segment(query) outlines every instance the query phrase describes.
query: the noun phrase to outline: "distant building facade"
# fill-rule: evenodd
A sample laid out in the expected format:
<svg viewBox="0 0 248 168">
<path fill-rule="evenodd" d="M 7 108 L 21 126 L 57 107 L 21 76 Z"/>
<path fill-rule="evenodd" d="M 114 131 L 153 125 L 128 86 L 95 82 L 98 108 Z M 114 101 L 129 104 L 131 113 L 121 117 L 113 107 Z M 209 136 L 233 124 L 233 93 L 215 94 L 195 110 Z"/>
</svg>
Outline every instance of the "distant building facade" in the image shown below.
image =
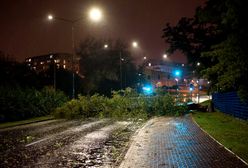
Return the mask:
<svg viewBox="0 0 248 168">
<path fill-rule="evenodd" d="M 151 65 L 146 67 L 144 71 L 145 77 L 146 75 L 146 80 L 150 81 L 154 86 L 158 87 L 167 86 L 171 86 L 184 83 L 187 72 L 187 69 L 185 65 L 183 64 L 169 63 L 165 64 L 165 63 L 163 64 Z"/>
<path fill-rule="evenodd" d="M 79 73 L 79 59 L 74 59 L 74 62 L 72 55 L 67 53 L 52 53 L 50 54 L 45 55 L 30 57 L 25 59 L 25 62 L 28 67 L 33 70 L 39 73 L 40 72 L 48 70 L 51 66 L 55 66 L 58 69 L 62 68 L 69 71 L 74 71 L 75 73 Z"/>
</svg>

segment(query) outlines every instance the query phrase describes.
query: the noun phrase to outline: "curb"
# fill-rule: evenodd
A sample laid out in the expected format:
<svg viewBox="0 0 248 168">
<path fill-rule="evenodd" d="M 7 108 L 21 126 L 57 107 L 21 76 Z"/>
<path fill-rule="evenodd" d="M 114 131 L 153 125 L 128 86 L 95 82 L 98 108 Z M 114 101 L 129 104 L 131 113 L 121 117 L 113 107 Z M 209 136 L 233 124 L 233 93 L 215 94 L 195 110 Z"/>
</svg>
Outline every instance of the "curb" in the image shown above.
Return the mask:
<svg viewBox="0 0 248 168">
<path fill-rule="evenodd" d="M 225 148 L 226 150 L 232 154 L 237 158 L 243 162 L 244 164 L 248 166 L 248 163 L 245 161 L 232 151 L 226 147 L 221 143 L 218 141 L 212 136 L 202 128 L 201 127 L 195 120 L 192 115 L 193 114 L 190 114 L 192 121 L 206 134 L 212 139 L 216 142 L 221 146 Z"/>
</svg>

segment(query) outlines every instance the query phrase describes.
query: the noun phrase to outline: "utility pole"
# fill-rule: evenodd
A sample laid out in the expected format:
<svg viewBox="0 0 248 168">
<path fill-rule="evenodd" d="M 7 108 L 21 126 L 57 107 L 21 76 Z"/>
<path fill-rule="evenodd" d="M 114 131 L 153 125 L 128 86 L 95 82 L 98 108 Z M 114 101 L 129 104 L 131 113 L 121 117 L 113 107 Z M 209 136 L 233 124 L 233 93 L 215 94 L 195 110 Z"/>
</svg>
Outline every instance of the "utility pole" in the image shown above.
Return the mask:
<svg viewBox="0 0 248 168">
<path fill-rule="evenodd" d="M 74 60 L 75 50 L 75 46 L 74 31 L 74 22 L 72 22 L 71 32 L 72 31 L 71 33 L 72 37 L 72 51 L 73 49 L 72 54 L 72 97 L 74 100 L 75 96 L 75 67 Z"/>
<path fill-rule="evenodd" d="M 119 54 L 120 68 L 120 88 L 122 91 L 122 54 L 121 50 Z"/>
</svg>

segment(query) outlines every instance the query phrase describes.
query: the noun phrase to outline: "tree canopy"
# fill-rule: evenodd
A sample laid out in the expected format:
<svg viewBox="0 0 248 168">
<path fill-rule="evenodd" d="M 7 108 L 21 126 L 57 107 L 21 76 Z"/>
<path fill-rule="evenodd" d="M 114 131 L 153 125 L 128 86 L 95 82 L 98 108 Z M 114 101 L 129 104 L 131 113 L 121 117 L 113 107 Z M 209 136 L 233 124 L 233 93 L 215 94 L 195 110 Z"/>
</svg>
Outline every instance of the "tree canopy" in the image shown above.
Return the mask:
<svg viewBox="0 0 248 168">
<path fill-rule="evenodd" d="M 246 17 L 246 13 L 248 9 L 248 1 L 238 0 L 235 1 L 231 0 L 208 0 L 204 6 L 197 8 L 194 18 L 181 18 L 175 27 L 167 24 L 165 29 L 163 31 L 163 37 L 170 46 L 168 51 L 173 52 L 180 49 L 188 58 L 189 63 L 191 63 L 195 67 L 197 62 L 201 63 L 199 70 L 201 76 L 209 79 L 212 83 L 212 89 L 220 91 L 237 90 L 241 97 L 248 97 L 248 69 L 247 65 L 248 61 L 248 22 Z"/>
<path fill-rule="evenodd" d="M 115 41 L 109 40 L 107 42 L 103 40 L 98 40 L 94 38 L 89 38 L 81 42 L 77 55 L 80 57 L 80 72 L 84 77 L 84 84 L 83 82 L 84 93 L 88 94 L 92 94 L 96 92 L 107 95 L 111 95 L 111 90 L 121 89 L 121 84 L 123 88 L 133 86 L 136 82 L 136 69 L 134 64 L 130 53 L 128 50 L 127 45 L 123 42 L 119 40 Z M 109 44 L 107 48 L 104 48 L 105 43 Z"/>
</svg>

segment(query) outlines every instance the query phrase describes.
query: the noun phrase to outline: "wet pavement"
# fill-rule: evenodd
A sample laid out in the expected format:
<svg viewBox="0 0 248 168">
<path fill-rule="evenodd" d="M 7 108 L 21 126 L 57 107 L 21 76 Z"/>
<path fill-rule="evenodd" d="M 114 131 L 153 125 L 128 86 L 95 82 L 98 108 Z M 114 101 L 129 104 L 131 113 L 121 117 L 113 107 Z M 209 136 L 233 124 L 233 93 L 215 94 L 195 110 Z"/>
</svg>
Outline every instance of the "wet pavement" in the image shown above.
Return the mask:
<svg viewBox="0 0 248 168">
<path fill-rule="evenodd" d="M 106 119 L 90 119 L 86 121 L 80 120 L 74 120 L 70 121 L 62 120 L 55 120 L 25 125 L 25 126 L 16 127 L 0 130 L 0 167 L 19 167 L 39 167 L 43 168 L 52 167 L 85 167 L 94 168 L 98 167 L 105 168 L 111 168 L 115 167 L 126 168 L 162 168 L 166 167 L 171 168 L 188 167 L 211 168 L 248 167 L 240 160 L 212 139 L 197 126 L 192 120 L 190 116 L 184 117 L 163 117 L 151 119 L 141 128 L 142 121 L 138 122 L 131 121 L 125 122 L 119 122 Z"/>
<path fill-rule="evenodd" d="M 140 127 L 140 123 L 134 122 L 119 122 L 108 119 L 90 119 L 86 121 L 80 120 L 65 121 L 67 120 L 56 120 L 30 124 L 23 126 L 5 129 L 0 129 L 0 167 L 19 167 L 45 167 L 43 168 L 52 167 L 117 167 L 124 156 L 125 152 L 128 148 L 129 139 L 134 132 Z"/>
<path fill-rule="evenodd" d="M 120 166 L 120 168 L 178 168 L 184 167 L 203 168 L 236 168 L 248 167 L 248 166 L 212 139 L 197 126 L 192 120 L 190 116 L 185 117 L 171 118 L 156 118 L 149 121 L 145 125 L 134 138 L 132 143 L 123 161 Z"/>
</svg>

